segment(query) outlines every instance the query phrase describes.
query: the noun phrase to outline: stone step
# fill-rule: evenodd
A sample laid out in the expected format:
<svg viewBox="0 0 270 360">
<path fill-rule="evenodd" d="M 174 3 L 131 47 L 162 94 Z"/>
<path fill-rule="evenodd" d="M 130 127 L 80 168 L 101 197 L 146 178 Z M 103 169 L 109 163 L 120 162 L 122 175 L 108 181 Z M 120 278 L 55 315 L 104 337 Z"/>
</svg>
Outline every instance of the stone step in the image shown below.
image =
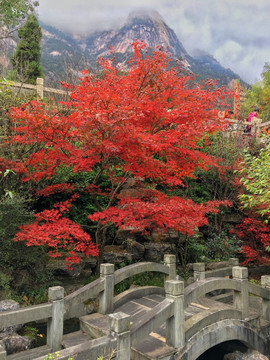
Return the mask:
<svg viewBox="0 0 270 360">
<path fill-rule="evenodd" d="M 142 341 L 131 348 L 131 360 L 169 360 L 172 355 L 177 351 L 171 347 L 166 344 L 165 335 L 165 326 L 161 326 L 156 332 L 153 332 Z M 81 330 L 86 338 L 97 338 L 109 335 L 109 320 L 108 315 L 94 314 L 90 314 L 80 318 Z"/>
<path fill-rule="evenodd" d="M 168 360 L 176 353 L 176 349 L 169 346 L 165 343 L 165 338 L 161 336 L 157 332 L 153 332 L 149 335 L 145 339 L 135 346 L 131 347 L 131 360 Z"/>
<path fill-rule="evenodd" d="M 108 315 L 104 315 L 98 313 L 87 315 L 80 317 L 80 330 L 93 339 L 96 339 L 103 336 L 108 336 L 110 332 L 109 327 L 109 319 Z"/>
<path fill-rule="evenodd" d="M 63 348 L 68 348 L 76 345 L 81 344 L 92 339 L 84 332 L 82 331 L 77 331 L 77 332 L 70 333 L 63 336 L 62 344 Z"/>
<path fill-rule="evenodd" d="M 225 303 L 232 303 L 233 299 L 233 292 L 231 291 L 229 291 L 224 293 L 211 297 L 213 300 Z"/>
</svg>

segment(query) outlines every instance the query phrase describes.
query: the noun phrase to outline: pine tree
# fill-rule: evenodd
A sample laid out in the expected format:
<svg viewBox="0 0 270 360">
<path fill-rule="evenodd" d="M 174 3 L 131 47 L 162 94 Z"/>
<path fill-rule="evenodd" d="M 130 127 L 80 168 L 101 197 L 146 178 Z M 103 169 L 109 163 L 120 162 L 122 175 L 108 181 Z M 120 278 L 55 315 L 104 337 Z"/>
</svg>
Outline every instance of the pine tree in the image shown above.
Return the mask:
<svg viewBox="0 0 270 360">
<path fill-rule="evenodd" d="M 36 84 L 36 77 L 43 77 L 43 72 L 42 68 L 40 64 L 41 52 L 40 44 L 42 36 L 42 33 L 36 17 L 33 13 L 29 14 L 26 22 L 23 27 L 18 30 L 18 37 L 21 39 L 18 43 L 16 51 L 11 60 L 13 68 L 16 72 L 16 76 L 22 81 L 32 84 Z"/>
</svg>

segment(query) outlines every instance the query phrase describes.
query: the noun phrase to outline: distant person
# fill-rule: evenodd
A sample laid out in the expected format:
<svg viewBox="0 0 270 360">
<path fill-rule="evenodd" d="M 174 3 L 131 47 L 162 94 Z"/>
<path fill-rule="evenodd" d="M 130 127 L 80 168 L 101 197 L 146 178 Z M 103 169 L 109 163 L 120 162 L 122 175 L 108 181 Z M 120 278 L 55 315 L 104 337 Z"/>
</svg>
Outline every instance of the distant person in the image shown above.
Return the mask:
<svg viewBox="0 0 270 360">
<path fill-rule="evenodd" d="M 248 122 L 251 122 L 251 119 L 254 117 L 258 118 L 258 111 L 255 110 L 255 111 L 249 113 L 248 118 Z"/>
<path fill-rule="evenodd" d="M 258 118 L 258 112 L 259 111 L 255 110 L 251 112 L 250 112 L 247 119 L 246 118 L 247 122 L 251 122 L 252 118 Z M 245 133 L 250 133 L 251 131 L 251 127 L 249 124 L 247 127 L 246 125 Z"/>
</svg>

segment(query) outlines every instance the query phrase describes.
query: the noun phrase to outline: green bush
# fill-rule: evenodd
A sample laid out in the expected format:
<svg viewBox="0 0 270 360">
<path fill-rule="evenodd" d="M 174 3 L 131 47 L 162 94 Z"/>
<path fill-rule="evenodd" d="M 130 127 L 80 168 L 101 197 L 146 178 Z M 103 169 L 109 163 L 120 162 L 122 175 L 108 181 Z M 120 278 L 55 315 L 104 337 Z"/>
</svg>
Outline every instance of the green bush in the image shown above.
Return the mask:
<svg viewBox="0 0 270 360">
<path fill-rule="evenodd" d="M 0 299 L 5 298 L 12 293 L 14 295 L 32 297 L 34 302 L 36 295 L 41 301 L 44 300 L 44 292 L 53 281 L 52 274 L 46 270 L 46 265 L 48 258 L 45 248 L 39 247 L 27 247 L 23 242 L 14 242 L 13 239 L 20 225 L 30 222 L 33 218 L 33 212 L 28 201 L 15 195 L 13 198 L 5 197 L 0 200 L 0 261 L 1 265 L 0 276 Z"/>
</svg>

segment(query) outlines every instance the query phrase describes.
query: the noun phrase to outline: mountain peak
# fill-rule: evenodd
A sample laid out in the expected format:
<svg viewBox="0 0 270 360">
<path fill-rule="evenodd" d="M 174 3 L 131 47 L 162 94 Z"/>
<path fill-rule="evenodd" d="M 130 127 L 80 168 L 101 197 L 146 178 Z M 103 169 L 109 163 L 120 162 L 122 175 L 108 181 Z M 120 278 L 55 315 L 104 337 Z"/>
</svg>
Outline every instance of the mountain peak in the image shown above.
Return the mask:
<svg viewBox="0 0 270 360">
<path fill-rule="evenodd" d="M 154 22 L 163 22 L 164 24 L 164 21 L 160 14 L 155 10 L 153 9 L 147 9 L 143 8 L 145 9 L 138 9 L 131 12 L 128 16 L 126 23 L 126 25 L 135 22 L 133 21 L 138 21 L 138 19 L 143 21 L 147 21 L 151 20 Z"/>
<path fill-rule="evenodd" d="M 136 39 L 140 40 L 146 43 L 146 45 L 154 49 L 158 46 L 163 46 L 164 48 L 168 48 L 171 53 L 183 56 L 188 55 L 183 45 L 181 44 L 173 30 L 169 28 L 161 16 L 156 10 L 150 9 L 139 9 L 130 13 L 123 27 L 119 31 L 119 36 L 112 40 L 114 40 L 115 49 L 120 52 L 126 52 L 131 43 Z M 117 44 L 122 43 L 119 47 Z"/>
<path fill-rule="evenodd" d="M 49 28 L 43 25 L 44 36 L 42 43 L 42 64 L 47 74 L 58 73 L 57 78 L 66 76 L 63 66 L 65 56 L 70 56 L 75 64 L 80 64 L 81 60 L 80 56 L 88 61 L 94 69 L 97 57 L 111 57 L 111 48 L 115 53 L 115 60 L 120 66 L 124 68 L 128 67 L 127 61 L 132 55 L 132 49 L 131 45 L 135 39 L 142 41 L 150 48 L 154 50 L 158 45 L 171 52 L 173 63 L 181 64 L 186 72 L 190 73 L 198 74 L 200 78 L 212 78 L 221 79 L 222 84 L 227 84 L 231 79 L 239 77 L 229 69 L 223 68 L 219 62 L 211 55 L 203 51 L 199 50 L 194 51 L 193 54 L 188 54 L 173 30 L 167 25 L 160 14 L 156 11 L 152 9 L 139 9 L 130 13 L 125 23 L 120 28 L 107 30 L 96 32 L 85 38 L 73 36 L 72 37 L 62 33 L 55 29 Z M 74 64 L 74 72 L 76 72 L 76 68 Z"/>
</svg>

